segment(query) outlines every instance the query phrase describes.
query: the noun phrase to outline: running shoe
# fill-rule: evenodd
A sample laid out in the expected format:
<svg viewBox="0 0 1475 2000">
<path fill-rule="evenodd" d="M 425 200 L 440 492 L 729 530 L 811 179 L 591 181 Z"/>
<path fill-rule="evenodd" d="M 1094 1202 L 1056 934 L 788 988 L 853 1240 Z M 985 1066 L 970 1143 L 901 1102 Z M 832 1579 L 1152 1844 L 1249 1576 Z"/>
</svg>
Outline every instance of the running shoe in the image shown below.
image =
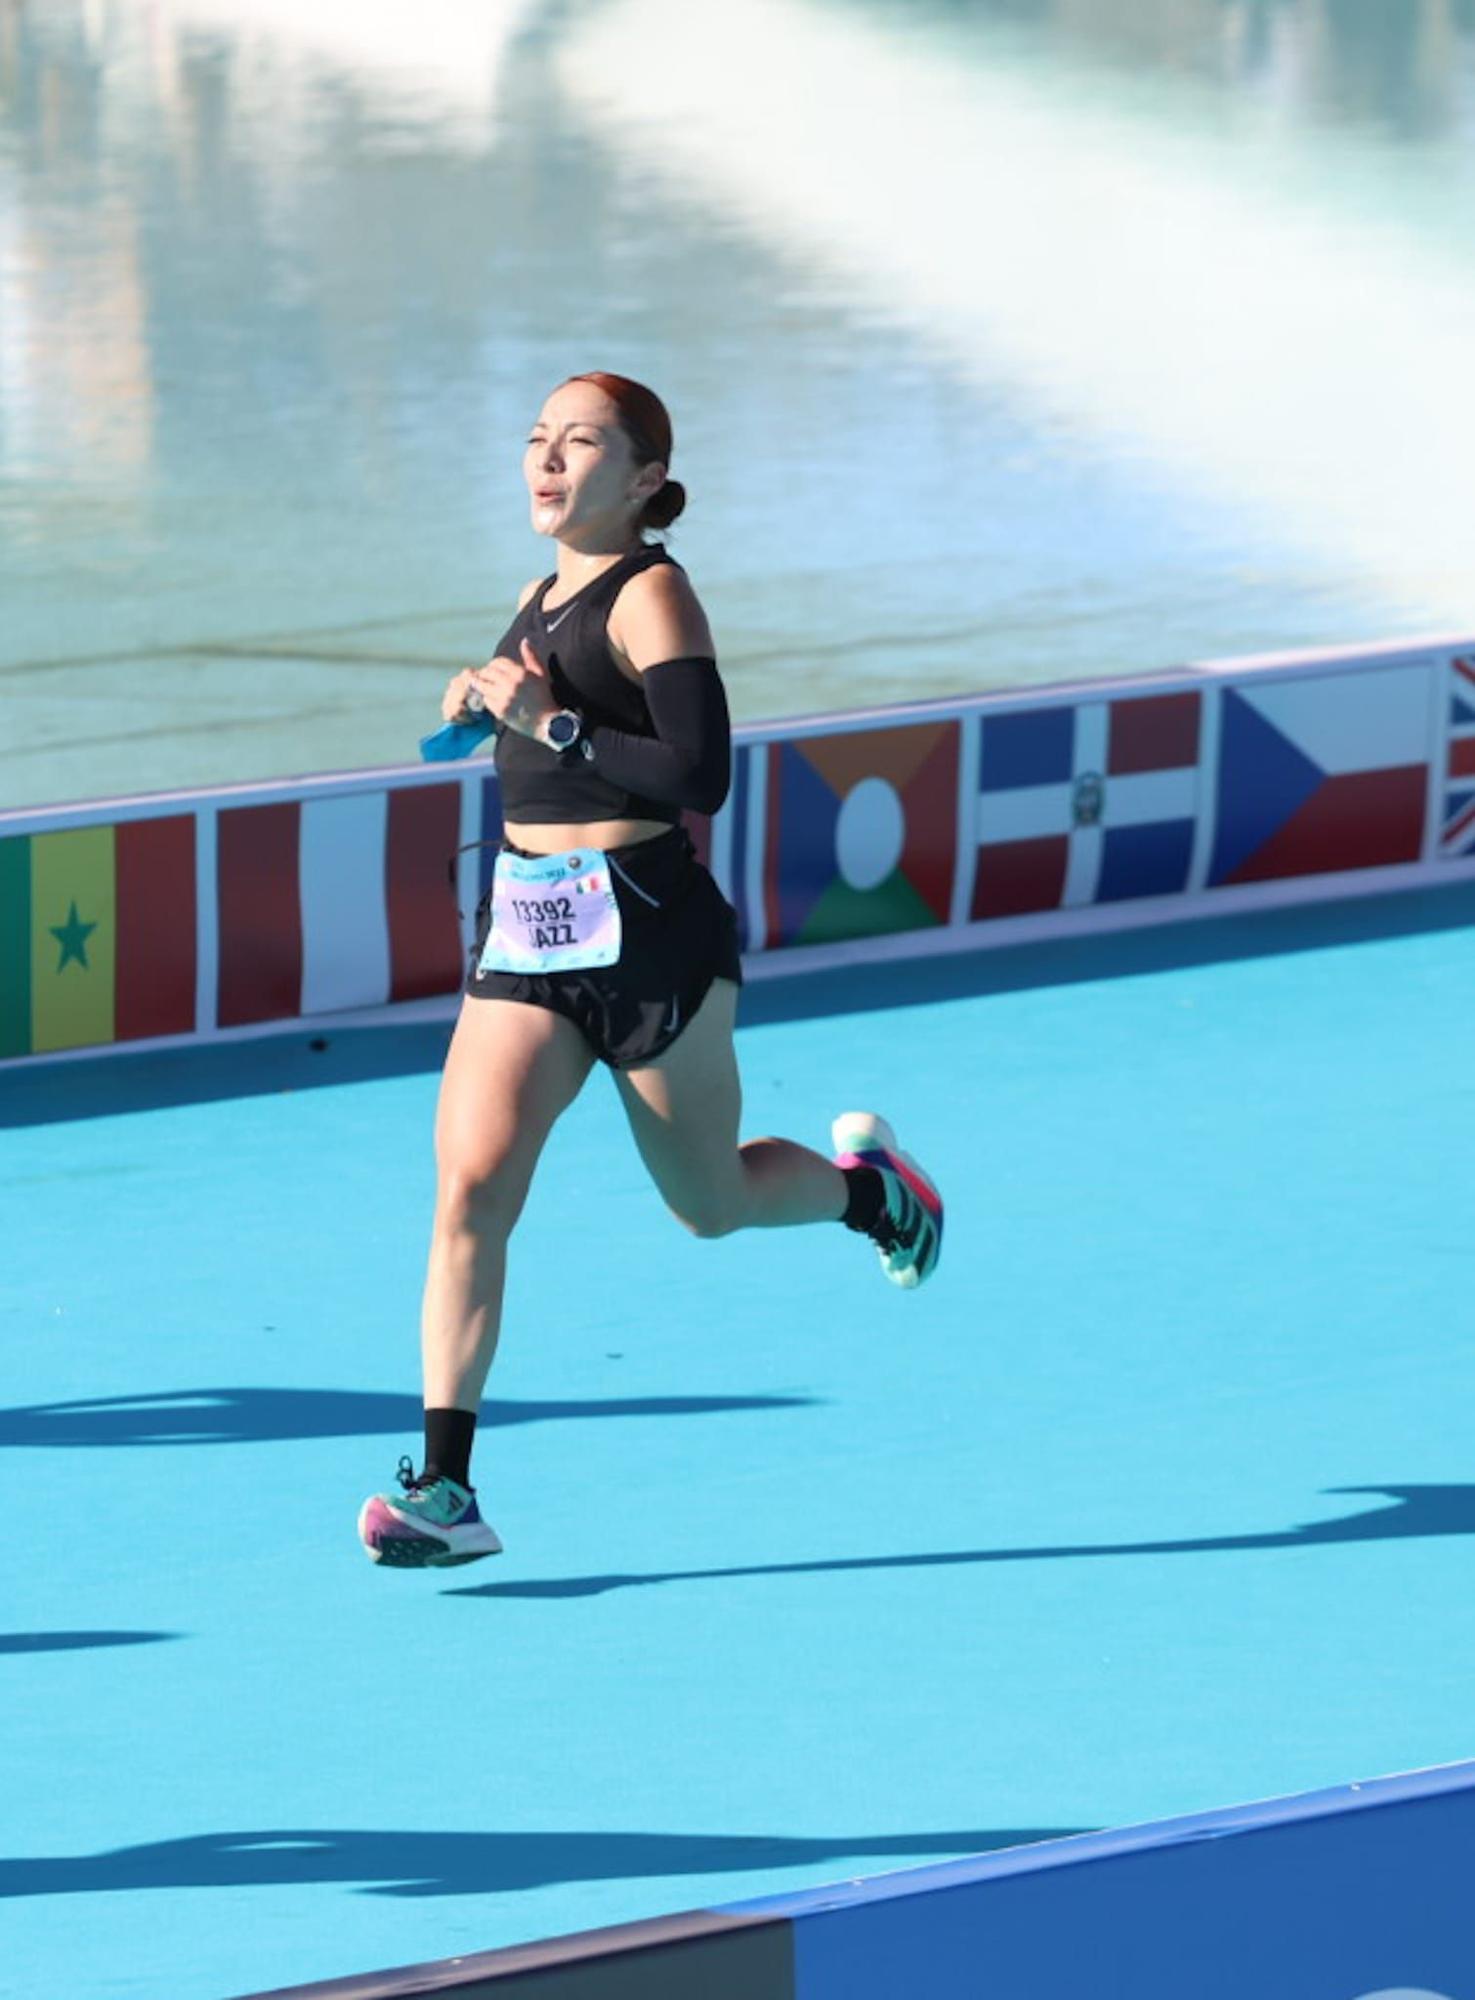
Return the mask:
<svg viewBox="0 0 1475 2000">
<path fill-rule="evenodd" d="M 902 1288 L 916 1288 L 934 1271 L 940 1254 L 944 1207 L 938 1190 L 916 1162 L 899 1149 L 892 1127 L 876 1113 L 846 1112 L 833 1121 L 832 1134 L 836 1165 L 843 1168 L 865 1165 L 875 1168 L 883 1178 L 884 1198 L 881 1215 L 869 1233 L 876 1244 L 886 1278 Z"/>
<path fill-rule="evenodd" d="M 409 1457 L 400 1460 L 397 1476 L 402 1493 L 373 1495 L 363 1506 L 358 1523 L 360 1539 L 372 1561 L 395 1567 L 455 1566 L 502 1552 L 502 1545 L 495 1531 L 481 1517 L 474 1492 L 448 1477 L 416 1477 Z"/>
</svg>

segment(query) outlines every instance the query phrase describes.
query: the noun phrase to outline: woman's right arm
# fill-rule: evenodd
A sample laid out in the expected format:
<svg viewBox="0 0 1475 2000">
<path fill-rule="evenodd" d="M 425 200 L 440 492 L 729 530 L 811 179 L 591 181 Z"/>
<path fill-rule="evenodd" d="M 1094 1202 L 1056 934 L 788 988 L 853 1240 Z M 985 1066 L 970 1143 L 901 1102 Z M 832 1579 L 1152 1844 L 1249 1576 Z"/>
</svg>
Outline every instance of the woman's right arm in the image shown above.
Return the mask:
<svg viewBox="0 0 1475 2000">
<path fill-rule="evenodd" d="M 474 683 L 474 674 L 481 669 L 468 669 L 454 676 L 447 686 L 442 703 L 443 720 L 447 722 L 466 722 L 472 720 L 477 711 L 470 709 L 466 706 L 468 696 Z M 519 596 L 517 610 L 521 612 L 538 589 L 542 579 L 535 578 L 525 585 Z"/>
</svg>

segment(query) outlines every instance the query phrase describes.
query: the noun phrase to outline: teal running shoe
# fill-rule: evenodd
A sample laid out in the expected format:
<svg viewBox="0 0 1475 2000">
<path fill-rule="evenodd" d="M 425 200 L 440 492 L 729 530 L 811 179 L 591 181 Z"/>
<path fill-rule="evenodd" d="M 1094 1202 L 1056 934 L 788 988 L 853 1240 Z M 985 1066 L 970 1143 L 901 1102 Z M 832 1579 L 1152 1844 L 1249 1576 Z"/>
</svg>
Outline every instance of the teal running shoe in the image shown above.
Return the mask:
<svg viewBox="0 0 1475 2000">
<path fill-rule="evenodd" d="M 448 1477 L 416 1477 L 409 1457 L 400 1460 L 397 1476 L 402 1493 L 373 1495 L 361 1509 L 358 1526 L 361 1542 L 372 1561 L 394 1567 L 456 1566 L 502 1552 L 502 1545 L 495 1531 L 481 1517 L 474 1492 Z"/>
<path fill-rule="evenodd" d="M 900 1288 L 913 1289 L 931 1275 L 940 1257 L 944 1205 L 935 1185 L 914 1160 L 900 1150 L 892 1127 L 876 1113 L 847 1111 L 834 1121 L 831 1132 L 837 1167 L 869 1166 L 880 1172 L 884 1193 L 882 1213 L 869 1233 L 877 1248 L 885 1276 Z"/>
</svg>

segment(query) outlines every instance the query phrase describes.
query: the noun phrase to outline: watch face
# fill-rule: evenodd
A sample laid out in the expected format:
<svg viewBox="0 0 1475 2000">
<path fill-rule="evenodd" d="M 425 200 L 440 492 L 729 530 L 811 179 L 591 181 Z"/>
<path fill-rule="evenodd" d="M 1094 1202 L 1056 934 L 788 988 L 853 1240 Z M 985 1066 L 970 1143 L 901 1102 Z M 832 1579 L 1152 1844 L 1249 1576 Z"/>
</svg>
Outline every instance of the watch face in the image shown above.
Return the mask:
<svg viewBox="0 0 1475 2000">
<path fill-rule="evenodd" d="M 567 749 L 579 734 L 579 725 L 577 719 L 565 713 L 553 715 L 549 722 L 548 733 L 551 742 L 557 749 Z"/>
</svg>

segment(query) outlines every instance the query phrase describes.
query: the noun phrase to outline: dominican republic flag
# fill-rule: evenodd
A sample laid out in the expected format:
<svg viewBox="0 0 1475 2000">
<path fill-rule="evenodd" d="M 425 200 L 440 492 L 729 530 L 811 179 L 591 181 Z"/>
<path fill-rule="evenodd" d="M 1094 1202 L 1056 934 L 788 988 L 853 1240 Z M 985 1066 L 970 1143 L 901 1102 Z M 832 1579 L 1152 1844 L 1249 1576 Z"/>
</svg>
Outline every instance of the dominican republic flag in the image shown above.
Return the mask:
<svg viewBox="0 0 1475 2000">
<path fill-rule="evenodd" d="M 1202 695 L 1190 691 L 1019 711 L 985 718 L 982 725 L 976 828 L 978 841 L 970 913 L 977 920 L 1181 892 L 1188 886 L 1196 825 Z"/>
<path fill-rule="evenodd" d="M 1223 689 L 1215 827 L 1207 886 L 1216 887 L 1412 862 L 1421 859 L 1429 770 L 1431 667 L 1420 664 L 1297 678 Z"/>
<path fill-rule="evenodd" d="M 460 781 L 222 809 L 217 822 L 218 920 L 218 1024 L 222 1027 L 450 993 L 460 984 L 465 960 L 451 862 L 461 838 Z"/>
<path fill-rule="evenodd" d="M 1475 656 L 1454 657 L 1448 664 L 1446 693 L 1447 721 L 1445 779 L 1438 852 L 1447 859 L 1475 854 Z"/>
</svg>

